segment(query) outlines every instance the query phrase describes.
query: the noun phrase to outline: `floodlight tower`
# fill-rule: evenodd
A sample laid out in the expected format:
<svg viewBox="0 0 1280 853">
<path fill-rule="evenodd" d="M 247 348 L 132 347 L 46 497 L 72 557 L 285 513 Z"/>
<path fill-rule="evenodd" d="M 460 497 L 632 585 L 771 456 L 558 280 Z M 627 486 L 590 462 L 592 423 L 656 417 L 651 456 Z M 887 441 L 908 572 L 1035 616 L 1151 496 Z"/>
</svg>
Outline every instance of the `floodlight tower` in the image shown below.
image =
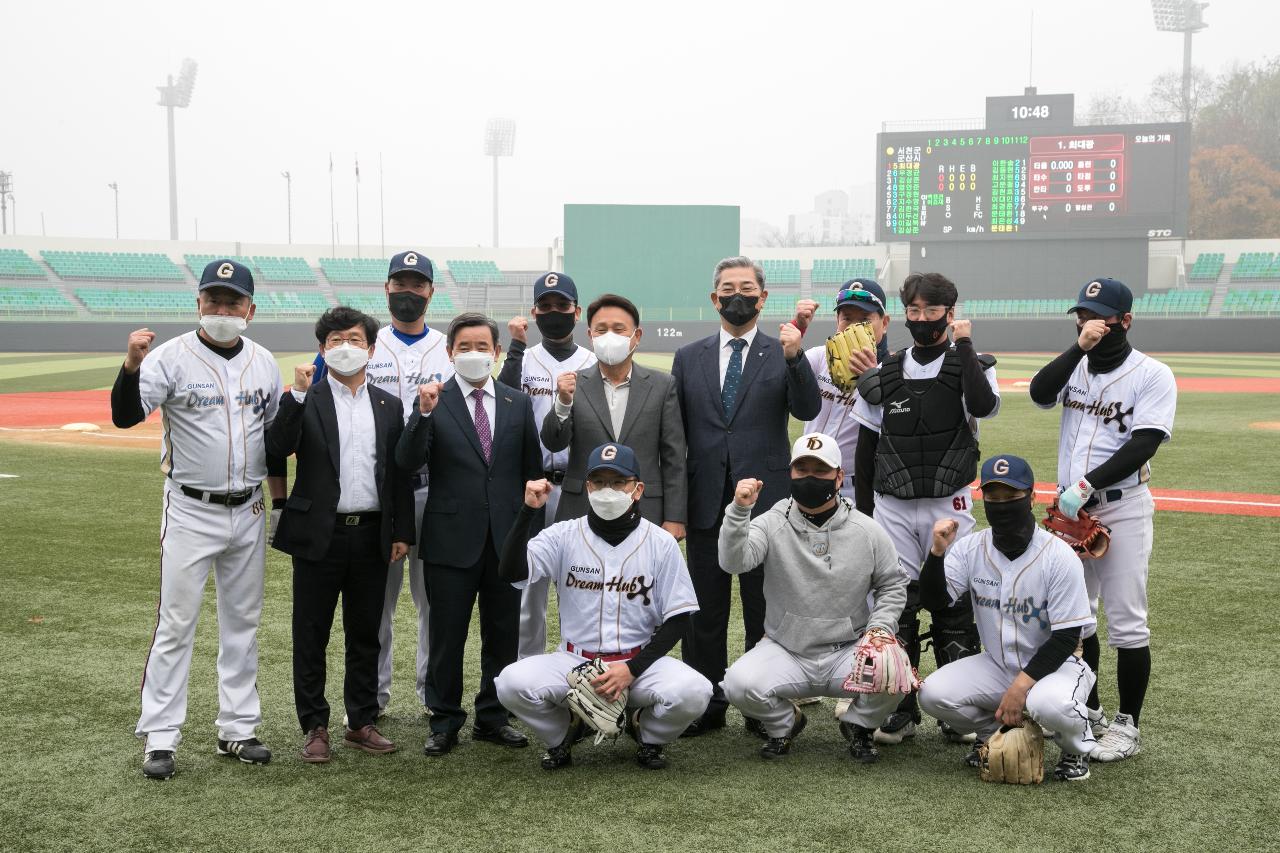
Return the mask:
<svg viewBox="0 0 1280 853">
<path fill-rule="evenodd" d="M 12 190 L 13 184 L 13 176 L 11 172 L 4 171 L 0 171 L 0 234 L 7 234 L 8 221 L 7 214 L 7 204 L 8 200 L 13 198 Z M 16 203 L 15 205 L 15 233 L 16 231 Z"/>
<path fill-rule="evenodd" d="M 189 105 L 198 67 L 194 60 L 186 58 L 182 63 L 176 85 L 172 75 L 167 76 L 167 85 L 156 87 L 161 96 L 158 104 L 167 108 L 169 181 L 170 240 L 178 240 L 177 186 L 174 108 L 185 108 Z"/>
<path fill-rule="evenodd" d="M 118 194 L 118 182 L 113 181 L 106 186 L 113 191 L 114 197 L 115 227 L 115 236 L 118 241 L 120 236 L 119 231 L 119 217 Z"/>
<path fill-rule="evenodd" d="M 499 158 L 512 156 L 514 148 L 515 124 L 514 119 L 494 118 L 487 121 L 485 132 L 484 154 L 493 158 L 493 244 L 496 249 L 499 245 L 499 222 L 498 218 L 499 204 Z"/>
<path fill-rule="evenodd" d="M 1190 107 L 1192 35 L 1206 28 L 1207 24 L 1203 20 L 1203 11 L 1210 3 L 1195 0 L 1152 0 L 1152 7 L 1155 26 L 1159 31 L 1180 32 L 1184 33 L 1182 94 L 1184 121 L 1190 121 Z"/>
</svg>

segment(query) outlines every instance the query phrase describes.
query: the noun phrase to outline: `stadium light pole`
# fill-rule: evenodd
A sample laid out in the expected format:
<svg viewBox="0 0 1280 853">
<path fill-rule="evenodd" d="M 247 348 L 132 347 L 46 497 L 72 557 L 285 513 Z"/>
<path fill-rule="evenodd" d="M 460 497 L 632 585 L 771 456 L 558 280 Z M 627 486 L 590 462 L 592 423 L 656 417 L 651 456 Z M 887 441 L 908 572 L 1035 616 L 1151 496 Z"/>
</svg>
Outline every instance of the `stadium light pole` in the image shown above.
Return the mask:
<svg viewBox="0 0 1280 853">
<path fill-rule="evenodd" d="M 512 156 L 514 148 L 515 124 L 514 119 L 492 118 L 486 124 L 484 144 L 484 155 L 492 157 L 493 165 L 493 245 L 496 249 L 499 245 L 499 158 Z"/>
<path fill-rule="evenodd" d="M 113 191 L 114 197 L 114 205 L 115 237 L 117 240 L 120 238 L 119 227 L 118 187 L 118 182 L 113 181 L 107 185 Z"/>
<path fill-rule="evenodd" d="M 12 181 L 13 177 L 12 172 L 0 171 L 0 234 L 8 234 L 7 200 L 12 196 Z"/>
<path fill-rule="evenodd" d="M 287 170 L 281 172 L 282 177 L 286 180 L 287 192 L 287 243 L 292 244 L 291 233 L 291 173 Z"/>
<path fill-rule="evenodd" d="M 1184 35 L 1183 54 L 1182 99 L 1184 121 L 1190 122 L 1190 97 L 1192 70 L 1191 58 L 1192 54 L 1192 35 L 1206 28 L 1207 24 L 1203 20 L 1203 11 L 1210 3 L 1194 0 L 1152 0 L 1153 18 L 1157 31 L 1180 32 Z"/>
<path fill-rule="evenodd" d="M 159 105 L 167 108 L 169 182 L 170 240 L 178 240 L 177 186 L 176 165 L 175 123 L 174 108 L 185 108 L 189 106 L 198 66 L 194 60 L 188 58 L 183 60 L 176 85 L 172 75 L 167 76 L 167 85 L 156 87 L 160 95 Z"/>
</svg>

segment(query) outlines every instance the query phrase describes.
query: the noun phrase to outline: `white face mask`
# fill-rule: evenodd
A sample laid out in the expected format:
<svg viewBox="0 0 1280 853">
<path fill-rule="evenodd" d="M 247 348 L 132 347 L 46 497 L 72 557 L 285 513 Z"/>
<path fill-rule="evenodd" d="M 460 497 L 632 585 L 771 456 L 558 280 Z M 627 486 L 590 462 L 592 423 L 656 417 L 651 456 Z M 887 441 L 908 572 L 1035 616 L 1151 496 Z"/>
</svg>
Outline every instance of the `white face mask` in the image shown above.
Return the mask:
<svg viewBox="0 0 1280 853">
<path fill-rule="evenodd" d="M 232 343 L 247 327 L 246 317 L 210 314 L 200 316 L 200 327 L 211 339 L 219 343 Z"/>
<path fill-rule="evenodd" d="M 342 376 L 352 376 L 365 367 L 369 359 L 369 351 L 345 342 L 324 353 L 325 364 L 335 373 Z"/>
<path fill-rule="evenodd" d="M 455 371 L 463 380 L 470 382 L 479 382 L 491 377 L 494 361 L 493 353 L 486 352 L 473 351 L 457 353 L 453 360 Z"/>
<path fill-rule="evenodd" d="M 617 519 L 623 515 L 631 508 L 635 499 L 633 493 L 606 488 L 588 492 L 588 499 L 592 510 L 601 518 L 607 521 Z"/>
<path fill-rule="evenodd" d="M 631 353 L 631 337 L 625 337 L 614 332 L 608 332 L 592 337 L 593 349 L 599 361 L 608 366 L 614 366 L 622 363 Z"/>
</svg>

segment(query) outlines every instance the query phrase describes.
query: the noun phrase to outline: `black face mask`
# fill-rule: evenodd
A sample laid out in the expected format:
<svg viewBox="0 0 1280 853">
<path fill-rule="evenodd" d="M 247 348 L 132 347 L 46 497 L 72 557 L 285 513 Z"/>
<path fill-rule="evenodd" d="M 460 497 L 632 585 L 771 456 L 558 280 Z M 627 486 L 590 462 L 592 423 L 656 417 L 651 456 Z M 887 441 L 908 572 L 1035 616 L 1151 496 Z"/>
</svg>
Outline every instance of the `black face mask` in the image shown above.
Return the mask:
<svg viewBox="0 0 1280 853">
<path fill-rule="evenodd" d="M 636 500 L 627 512 L 615 519 L 607 520 L 596 514 L 589 504 L 587 518 L 590 529 L 612 546 L 616 546 L 624 540 L 638 527 L 641 517 L 639 500 Z"/>
<path fill-rule="evenodd" d="M 723 296 L 718 297 L 720 306 L 719 311 L 720 315 L 731 325 L 740 327 L 751 321 L 759 312 L 759 297 L 754 296 L 750 297 L 740 294 L 736 294 L 727 297 Z"/>
<path fill-rule="evenodd" d="M 1131 346 L 1127 340 L 1127 332 L 1122 323 L 1108 323 L 1106 327 L 1108 331 L 1086 355 L 1090 371 L 1096 373 L 1106 373 L 1120 366 L 1131 352 Z"/>
<path fill-rule="evenodd" d="M 567 338 L 572 334 L 575 323 L 575 314 L 556 311 L 546 313 L 539 313 L 535 315 L 535 322 L 540 332 L 544 338 L 557 341 Z"/>
<path fill-rule="evenodd" d="M 836 479 L 821 478 L 813 476 L 798 477 L 790 480 L 790 488 L 793 499 L 802 508 L 814 509 L 821 506 L 831 500 L 836 495 L 838 483 Z"/>
<path fill-rule="evenodd" d="M 950 323 L 945 315 L 937 320 L 932 321 L 924 320 L 906 320 L 906 326 L 917 346 L 924 347 L 934 346 L 946 340 L 946 331 Z"/>
<path fill-rule="evenodd" d="M 389 311 L 396 320 L 407 323 L 413 322 L 421 318 L 424 314 L 428 305 L 428 299 L 421 295 L 406 291 L 388 293 Z"/>
<path fill-rule="evenodd" d="M 987 519 L 992 529 L 993 543 L 997 549 L 1009 559 L 1014 559 L 1026 550 L 1034 533 L 1036 524 L 1032 509 L 1033 495 L 1005 502 L 986 501 L 984 505 Z"/>
</svg>

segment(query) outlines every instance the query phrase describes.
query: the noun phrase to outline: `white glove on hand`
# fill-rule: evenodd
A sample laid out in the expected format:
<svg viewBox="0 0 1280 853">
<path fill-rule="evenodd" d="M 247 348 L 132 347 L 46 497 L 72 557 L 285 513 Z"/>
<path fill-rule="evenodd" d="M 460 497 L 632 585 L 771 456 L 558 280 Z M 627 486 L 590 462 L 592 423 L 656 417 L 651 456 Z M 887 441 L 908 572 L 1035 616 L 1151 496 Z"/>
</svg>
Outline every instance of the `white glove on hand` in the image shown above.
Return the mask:
<svg viewBox="0 0 1280 853">
<path fill-rule="evenodd" d="M 1094 493 L 1094 489 L 1085 478 L 1080 478 L 1077 482 L 1067 488 L 1059 495 L 1058 502 L 1059 508 L 1068 519 L 1075 519 L 1083 506 Z"/>
</svg>

